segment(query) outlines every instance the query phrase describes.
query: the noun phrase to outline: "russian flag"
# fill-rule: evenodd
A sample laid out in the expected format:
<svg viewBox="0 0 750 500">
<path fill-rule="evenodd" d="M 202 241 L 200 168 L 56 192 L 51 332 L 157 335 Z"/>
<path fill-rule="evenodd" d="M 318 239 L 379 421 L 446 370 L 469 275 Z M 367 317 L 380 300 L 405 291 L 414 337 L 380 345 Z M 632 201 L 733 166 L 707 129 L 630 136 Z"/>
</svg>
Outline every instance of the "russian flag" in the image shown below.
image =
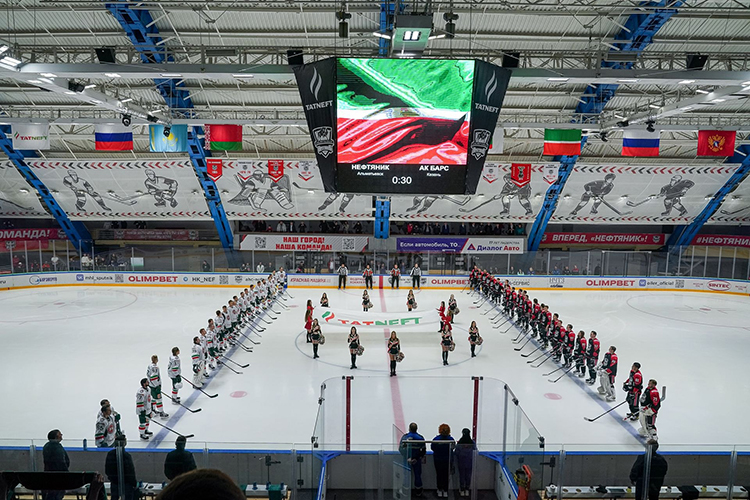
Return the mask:
<svg viewBox="0 0 750 500">
<path fill-rule="evenodd" d="M 98 124 L 95 128 L 95 147 L 97 151 L 133 151 L 133 134 L 131 128 L 118 124 Z"/>
<path fill-rule="evenodd" d="M 659 156 L 660 133 L 658 130 L 651 132 L 644 129 L 640 130 L 625 130 L 623 138 L 622 152 L 622 156 L 654 157 Z"/>
</svg>

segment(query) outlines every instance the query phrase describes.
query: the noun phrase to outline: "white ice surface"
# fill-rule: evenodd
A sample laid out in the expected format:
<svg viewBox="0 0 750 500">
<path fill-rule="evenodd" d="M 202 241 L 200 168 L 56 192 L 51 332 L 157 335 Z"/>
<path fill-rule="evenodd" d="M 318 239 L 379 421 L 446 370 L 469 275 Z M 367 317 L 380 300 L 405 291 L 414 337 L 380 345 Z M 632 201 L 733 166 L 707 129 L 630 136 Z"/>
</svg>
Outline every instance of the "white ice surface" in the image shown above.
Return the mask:
<svg viewBox="0 0 750 500">
<path fill-rule="evenodd" d="M 221 394 L 213 400 L 184 387 L 180 396 L 202 412 L 189 415 L 167 401 L 164 408 L 173 416 L 164 423 L 215 448 L 231 448 L 235 442 L 262 443 L 269 449 L 309 448 L 322 382 L 327 379 L 323 440 L 337 443 L 343 440 L 344 375 L 352 375 L 352 442 L 364 444 L 391 443 L 394 423 L 402 426 L 416 420 L 428 439 L 435 435 L 440 422 L 450 423 L 455 436 L 471 425 L 472 375 L 504 380 L 519 398 L 521 406 L 550 445 L 558 443 L 590 449 L 611 450 L 636 445 L 635 426 L 621 421 L 626 405 L 594 423 L 583 421 L 607 409 L 590 387 L 569 376 L 552 385 L 542 374 L 555 368 L 551 361 L 535 370 L 512 348 L 517 331 L 491 330 L 488 320 L 497 313 L 474 307 L 470 296 L 455 291 L 461 311 L 453 331 L 457 346 L 448 367 L 442 367 L 435 309 L 450 291 L 417 291 L 421 325 L 397 327 L 406 359 L 398 367 L 398 377 L 389 379 L 384 326 L 358 328 L 366 353 L 358 359 L 359 370 L 350 370 L 345 327 L 322 321 L 327 343 L 320 348 L 320 360 L 313 360 L 302 330 L 305 299 L 311 298 L 317 306 L 322 290 L 292 289 L 294 299 L 273 307 L 282 314 L 258 337 L 252 354 L 237 350 L 231 358 L 250 365 L 241 376 L 223 369 L 212 378 L 206 391 Z M 92 445 L 98 402 L 107 397 L 122 415 L 122 425 L 133 446 L 171 446 L 173 436 L 152 425 L 157 442 L 139 442 L 134 397 L 152 354 L 159 355 L 163 379 L 172 346 L 182 348 L 183 372 L 189 372 L 191 339 L 217 308 L 236 292 L 230 289 L 114 287 L 96 286 L 7 291 L 0 294 L 0 341 L 4 376 L 0 380 L 0 445 L 20 444 L 34 438 L 43 444 L 48 430 L 60 427 L 66 439 L 87 438 Z M 661 443 L 702 451 L 702 445 L 750 444 L 750 426 L 745 425 L 750 391 L 746 359 L 750 344 L 750 299 L 694 293 L 558 291 L 532 293 L 577 330 L 597 330 L 603 349 L 616 344 L 621 366 L 617 379 L 618 402 L 625 398 L 621 388 L 631 362 L 640 361 L 645 379 L 655 378 L 669 389 L 657 422 Z M 373 309 L 365 315 L 361 310 L 361 290 L 327 290 L 334 315 L 352 318 L 411 318 L 405 307 L 406 288 L 372 292 Z M 471 360 L 465 330 L 474 318 L 486 342 Z M 487 410 L 479 416 L 488 440 L 498 435 L 499 418 Z M 482 408 L 499 407 L 496 392 L 487 381 Z M 316 307 L 316 318 L 326 310 Z"/>
</svg>

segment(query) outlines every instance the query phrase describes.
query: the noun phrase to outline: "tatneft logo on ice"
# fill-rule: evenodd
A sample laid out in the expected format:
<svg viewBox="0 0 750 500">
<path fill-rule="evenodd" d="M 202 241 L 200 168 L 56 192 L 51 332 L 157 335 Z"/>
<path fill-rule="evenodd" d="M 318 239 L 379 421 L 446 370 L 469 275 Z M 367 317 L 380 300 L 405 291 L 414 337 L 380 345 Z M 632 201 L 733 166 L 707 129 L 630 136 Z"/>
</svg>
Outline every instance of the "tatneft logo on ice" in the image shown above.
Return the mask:
<svg viewBox="0 0 750 500">
<path fill-rule="evenodd" d="M 37 285 L 47 283 L 53 283 L 58 281 L 58 277 L 53 277 L 45 276 L 43 277 L 34 275 L 29 277 L 29 283 L 33 285 Z"/>
</svg>

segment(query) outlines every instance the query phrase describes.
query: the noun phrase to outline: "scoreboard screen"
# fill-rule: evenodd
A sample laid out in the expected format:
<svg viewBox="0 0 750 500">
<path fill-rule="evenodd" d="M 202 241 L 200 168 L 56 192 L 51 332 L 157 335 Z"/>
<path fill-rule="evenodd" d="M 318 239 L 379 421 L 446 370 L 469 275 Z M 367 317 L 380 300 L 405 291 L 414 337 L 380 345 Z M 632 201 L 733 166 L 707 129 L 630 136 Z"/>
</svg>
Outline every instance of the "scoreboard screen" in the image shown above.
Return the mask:
<svg viewBox="0 0 750 500">
<path fill-rule="evenodd" d="M 340 192 L 417 194 L 422 193 L 447 193 L 461 194 L 465 191 L 475 60 L 379 59 L 336 59 L 336 190 Z"/>
</svg>

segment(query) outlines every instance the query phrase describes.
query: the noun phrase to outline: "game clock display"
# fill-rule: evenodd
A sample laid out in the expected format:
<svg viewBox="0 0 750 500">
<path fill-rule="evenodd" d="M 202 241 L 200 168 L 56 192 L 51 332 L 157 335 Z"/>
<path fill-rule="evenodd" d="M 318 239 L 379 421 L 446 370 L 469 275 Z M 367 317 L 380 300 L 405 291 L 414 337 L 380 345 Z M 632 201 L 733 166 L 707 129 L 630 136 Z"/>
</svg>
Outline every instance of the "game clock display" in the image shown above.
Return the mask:
<svg viewBox="0 0 750 500">
<path fill-rule="evenodd" d="M 336 113 L 337 153 L 336 188 L 342 192 L 418 194 L 423 193 L 464 194 L 466 175 L 474 69 L 474 61 L 459 60 L 337 59 Z"/>
</svg>

